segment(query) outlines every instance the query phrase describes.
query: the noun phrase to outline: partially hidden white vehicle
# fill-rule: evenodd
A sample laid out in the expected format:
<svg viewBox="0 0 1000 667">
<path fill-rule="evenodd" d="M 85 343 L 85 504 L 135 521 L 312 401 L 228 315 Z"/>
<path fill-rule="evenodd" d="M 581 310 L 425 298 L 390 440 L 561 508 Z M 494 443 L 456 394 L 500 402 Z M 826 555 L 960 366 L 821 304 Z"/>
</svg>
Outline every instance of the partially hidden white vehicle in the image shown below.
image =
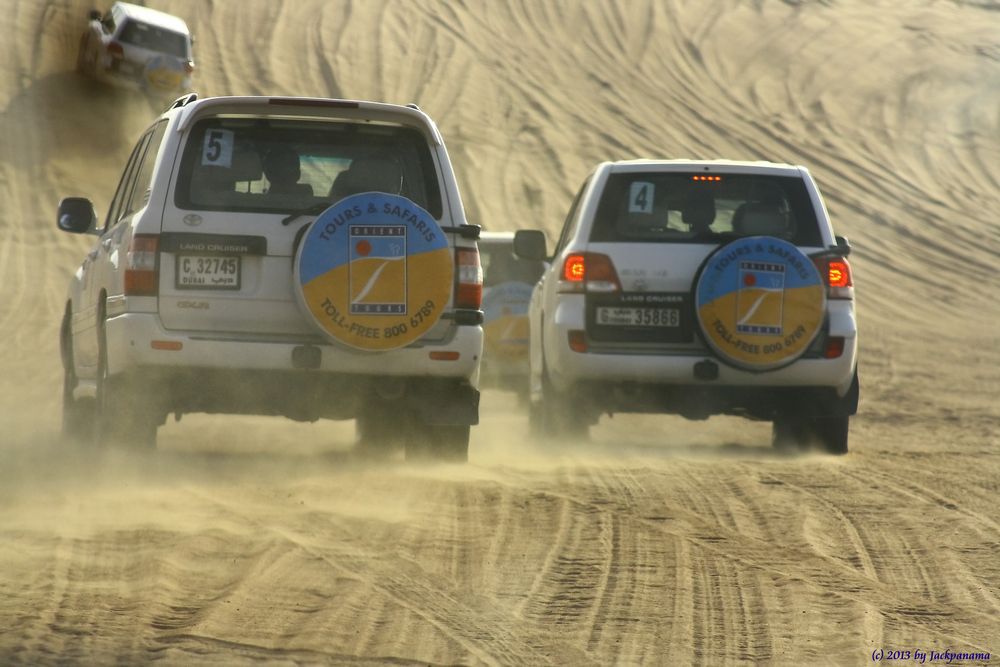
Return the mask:
<svg viewBox="0 0 1000 667">
<path fill-rule="evenodd" d="M 408 456 L 466 460 L 471 426 L 478 422 L 478 376 L 483 344 L 482 274 L 476 242 L 480 227 L 467 224 L 456 181 L 440 132 L 430 118 L 414 106 L 313 98 L 249 97 L 198 98 L 193 94 L 177 100 L 139 139 L 126 165 L 106 217 L 99 223 L 88 198 L 65 198 L 59 205 L 58 226 L 65 231 L 93 235 L 95 244 L 71 280 L 60 334 L 64 368 L 64 429 L 68 435 L 151 445 L 166 416 L 193 412 L 283 415 L 298 420 L 356 418 L 362 445 L 403 444 Z"/>
<path fill-rule="evenodd" d="M 529 230 L 518 232 L 514 249 L 521 257 L 551 259 L 551 265 L 533 293 L 530 309 L 531 419 L 533 430 L 547 436 L 584 436 L 602 413 L 637 412 L 678 414 L 693 420 L 726 413 L 773 422 L 773 444 L 780 449 L 818 444 L 830 454 L 847 452 L 849 419 L 858 409 L 858 335 L 848 241 L 835 235 L 817 187 L 806 168 L 765 162 L 667 160 L 601 163 L 587 179 L 573 203 L 551 258 L 547 257 L 544 234 Z"/>
<path fill-rule="evenodd" d="M 77 59 L 78 71 L 97 80 L 116 86 L 146 91 L 155 94 L 176 96 L 190 90 L 194 68 L 192 38 L 186 23 L 178 17 L 157 10 L 122 2 L 115 2 L 105 14 L 95 10 L 90 11 L 88 24 L 80 42 Z"/>
<path fill-rule="evenodd" d="M 482 231 L 478 244 L 484 273 L 483 303 L 485 338 L 482 372 L 483 385 L 514 391 L 521 397 L 526 398 L 528 393 L 528 380 L 529 324 L 527 313 L 533 288 L 545 269 L 544 261 L 519 258 L 513 252 L 514 231 L 498 232 Z"/>
</svg>

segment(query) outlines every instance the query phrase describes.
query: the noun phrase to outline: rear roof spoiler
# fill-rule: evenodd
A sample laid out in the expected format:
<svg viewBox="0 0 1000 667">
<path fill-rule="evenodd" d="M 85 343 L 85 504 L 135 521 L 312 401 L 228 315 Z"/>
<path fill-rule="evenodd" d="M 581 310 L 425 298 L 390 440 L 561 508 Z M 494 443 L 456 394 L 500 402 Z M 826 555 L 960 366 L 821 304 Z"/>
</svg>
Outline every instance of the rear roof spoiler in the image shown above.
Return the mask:
<svg viewBox="0 0 1000 667">
<path fill-rule="evenodd" d="M 178 133 L 186 130 L 196 116 L 213 113 L 251 114 L 253 108 L 282 107 L 287 108 L 289 115 L 318 118 L 336 117 L 345 119 L 372 120 L 411 126 L 423 130 L 436 146 L 443 146 L 443 139 L 435 123 L 423 112 L 414 106 L 405 106 L 375 102 L 322 98 L 249 96 L 245 97 L 215 97 L 203 99 L 185 99 L 183 104 L 174 103 L 173 108 L 180 107 L 182 116 L 177 126 Z"/>
</svg>

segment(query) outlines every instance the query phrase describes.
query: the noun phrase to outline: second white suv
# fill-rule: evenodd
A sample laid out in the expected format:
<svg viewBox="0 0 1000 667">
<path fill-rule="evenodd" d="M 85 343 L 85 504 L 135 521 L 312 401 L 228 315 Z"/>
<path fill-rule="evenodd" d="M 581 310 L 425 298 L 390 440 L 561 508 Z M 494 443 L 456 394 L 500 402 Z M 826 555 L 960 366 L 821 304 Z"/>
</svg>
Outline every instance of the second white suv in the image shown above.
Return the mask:
<svg viewBox="0 0 1000 667">
<path fill-rule="evenodd" d="M 858 410 L 857 325 L 847 239 L 835 236 L 817 187 L 806 168 L 773 163 L 669 160 L 601 163 L 587 179 L 573 203 L 552 257 L 548 257 L 542 232 L 523 230 L 515 237 L 515 251 L 522 257 L 552 261 L 533 293 L 530 309 L 531 422 L 534 429 L 546 435 L 583 435 L 602 413 L 629 412 L 675 413 L 695 420 L 716 414 L 731 414 L 773 422 L 773 444 L 779 448 L 817 443 L 830 454 L 847 452 L 849 418 Z"/>
<path fill-rule="evenodd" d="M 197 98 L 193 95 L 178 100 L 140 137 L 126 165 L 106 218 L 98 223 L 89 199 L 71 197 L 60 202 L 58 225 L 65 231 L 94 235 L 95 245 L 71 279 L 61 331 L 64 366 L 64 429 L 71 435 L 154 445 L 157 428 L 169 414 L 195 412 L 281 415 L 300 420 L 357 418 L 361 442 L 379 445 L 402 441 L 408 454 L 456 460 L 466 459 L 471 425 L 478 423 L 478 375 L 483 343 L 478 227 L 467 223 L 449 158 L 436 124 L 416 107 L 330 99 L 262 97 Z"/>
</svg>

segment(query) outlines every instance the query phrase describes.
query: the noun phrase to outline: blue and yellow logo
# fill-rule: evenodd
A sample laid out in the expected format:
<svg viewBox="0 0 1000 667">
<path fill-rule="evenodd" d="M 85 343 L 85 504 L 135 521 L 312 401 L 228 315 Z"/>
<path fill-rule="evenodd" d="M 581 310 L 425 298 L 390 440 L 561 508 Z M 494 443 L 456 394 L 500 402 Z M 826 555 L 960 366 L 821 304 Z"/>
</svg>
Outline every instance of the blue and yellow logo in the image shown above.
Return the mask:
<svg viewBox="0 0 1000 667">
<path fill-rule="evenodd" d="M 721 359 L 734 366 L 753 371 L 773 370 L 792 362 L 804 353 L 821 329 L 826 312 L 826 290 L 821 275 L 811 260 L 791 243 L 776 238 L 759 236 L 742 238 L 722 247 L 707 259 L 695 287 L 696 315 L 705 340 Z"/>
<path fill-rule="evenodd" d="M 374 192 L 355 195 L 344 199 L 322 213 L 312 224 L 302 240 L 296 256 L 295 275 L 300 304 L 321 330 L 334 340 L 361 350 L 389 350 L 402 347 L 421 337 L 438 321 L 450 298 L 453 278 L 453 262 L 447 239 L 437 222 L 423 209 L 404 197 Z"/>
<path fill-rule="evenodd" d="M 529 342 L 529 321 L 527 315 L 532 294 L 533 286 L 523 282 L 509 281 L 490 288 L 488 293 L 484 296 L 482 306 L 484 314 L 485 353 L 497 359 L 508 361 L 527 359 Z"/>
</svg>

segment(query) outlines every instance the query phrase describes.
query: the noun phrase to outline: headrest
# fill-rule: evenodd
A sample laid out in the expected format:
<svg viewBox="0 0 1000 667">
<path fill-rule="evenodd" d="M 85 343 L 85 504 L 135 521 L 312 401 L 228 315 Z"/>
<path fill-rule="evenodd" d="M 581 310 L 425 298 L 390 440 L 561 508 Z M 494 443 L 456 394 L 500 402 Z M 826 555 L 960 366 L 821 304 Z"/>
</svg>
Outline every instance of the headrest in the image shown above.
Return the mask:
<svg viewBox="0 0 1000 667">
<path fill-rule="evenodd" d="M 402 174 L 397 160 L 385 157 L 359 157 L 353 161 L 347 170 L 339 174 L 331 187 L 330 194 L 330 199 L 338 199 L 362 192 L 374 191 L 392 194 L 400 194 L 402 190 Z"/>
<path fill-rule="evenodd" d="M 689 193 L 682 212 L 682 221 L 690 226 L 694 232 L 707 230 L 715 219 L 716 211 L 714 197 L 710 191 L 699 188 L 692 188 Z"/>
<path fill-rule="evenodd" d="M 231 169 L 237 182 L 254 181 L 259 180 L 263 174 L 261 160 L 257 152 L 250 149 L 235 149 L 233 156 Z"/>
<path fill-rule="evenodd" d="M 268 152 L 263 161 L 263 170 L 271 184 L 292 184 L 297 182 L 301 174 L 300 162 L 298 152 L 287 146 L 279 145 Z"/>
<path fill-rule="evenodd" d="M 778 204 L 763 202 L 748 202 L 737 208 L 733 216 L 733 228 L 735 232 L 745 235 L 783 235 L 788 229 L 788 222 L 787 217 Z"/>
</svg>

